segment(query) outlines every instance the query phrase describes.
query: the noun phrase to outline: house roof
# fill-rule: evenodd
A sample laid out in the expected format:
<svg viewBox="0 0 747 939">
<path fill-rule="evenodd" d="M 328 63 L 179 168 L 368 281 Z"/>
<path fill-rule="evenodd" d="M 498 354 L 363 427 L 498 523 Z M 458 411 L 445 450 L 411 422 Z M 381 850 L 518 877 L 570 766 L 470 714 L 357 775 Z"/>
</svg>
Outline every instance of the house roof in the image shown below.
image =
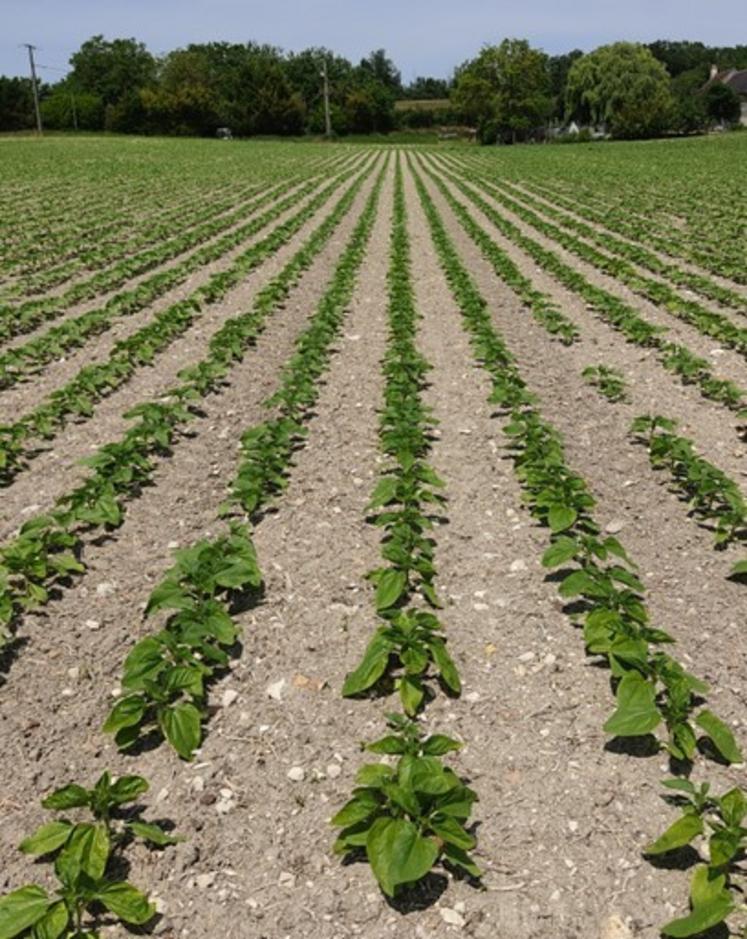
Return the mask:
<svg viewBox="0 0 747 939">
<path fill-rule="evenodd" d="M 712 81 L 719 81 L 729 86 L 739 95 L 747 95 L 747 69 L 740 70 L 732 69 L 719 72 L 713 77 Z"/>
</svg>

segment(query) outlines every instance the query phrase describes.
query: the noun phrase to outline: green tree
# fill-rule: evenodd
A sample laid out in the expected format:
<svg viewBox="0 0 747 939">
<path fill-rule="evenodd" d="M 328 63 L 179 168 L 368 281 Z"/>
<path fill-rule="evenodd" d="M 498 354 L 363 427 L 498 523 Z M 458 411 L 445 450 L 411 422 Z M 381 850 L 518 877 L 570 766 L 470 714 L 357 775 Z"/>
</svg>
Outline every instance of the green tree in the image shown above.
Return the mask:
<svg viewBox="0 0 747 939">
<path fill-rule="evenodd" d="M 740 99 L 731 87 L 719 81 L 714 81 L 709 85 L 704 94 L 704 102 L 707 115 L 713 121 L 725 124 L 735 124 L 739 121 L 741 112 Z"/>
<path fill-rule="evenodd" d="M 83 130 L 97 130 L 103 126 L 104 106 L 101 98 L 97 95 L 77 89 L 70 79 L 64 79 L 53 87 L 48 95 L 41 101 L 40 107 L 44 127 L 49 129 L 70 130 L 74 129 Z"/>
<path fill-rule="evenodd" d="M 528 137 L 530 133 L 543 125 L 552 112 L 552 101 L 546 55 L 541 51 L 532 48 L 526 40 L 506 39 L 498 46 L 485 47 L 476 58 L 466 63 L 457 72 L 452 99 L 455 108 L 469 121 L 476 124 L 482 141 L 488 143 L 498 139 L 514 142 Z"/>
<path fill-rule="evenodd" d="M 550 87 L 553 103 L 552 118 L 558 120 L 563 121 L 565 109 L 565 96 L 568 74 L 573 63 L 583 56 L 583 52 L 577 49 L 566 54 L 550 57 L 547 62 Z"/>
<path fill-rule="evenodd" d="M 0 76 L 0 131 L 15 131 L 29 129 L 35 126 L 33 97 L 30 79 Z"/>
<path fill-rule="evenodd" d="M 666 129 L 672 117 L 673 105 L 669 76 L 663 64 L 655 59 L 647 48 L 639 44 L 621 42 L 601 47 L 574 62 L 568 74 L 566 94 L 566 117 L 605 127 L 612 136 L 619 138 L 644 138 L 658 135 Z"/>
<path fill-rule="evenodd" d="M 221 101 L 213 86 L 208 58 L 203 51 L 192 49 L 172 52 L 164 60 L 157 89 L 142 89 L 141 98 L 149 117 L 148 124 L 165 132 L 182 135 L 213 136 L 218 127 L 224 123 L 221 111 Z"/>
<path fill-rule="evenodd" d="M 387 89 L 396 97 L 400 97 L 402 93 L 401 75 L 393 62 L 387 55 L 385 49 L 379 49 L 372 52 L 360 62 L 358 69 L 364 79 L 370 79 Z"/>
<path fill-rule="evenodd" d="M 72 69 L 71 78 L 78 90 L 96 95 L 107 105 L 115 105 L 127 95 L 132 102 L 140 89 L 154 84 L 156 79 L 156 61 L 143 44 L 133 38 L 108 41 L 100 34 L 83 43 L 79 50 L 70 57 Z"/>
</svg>

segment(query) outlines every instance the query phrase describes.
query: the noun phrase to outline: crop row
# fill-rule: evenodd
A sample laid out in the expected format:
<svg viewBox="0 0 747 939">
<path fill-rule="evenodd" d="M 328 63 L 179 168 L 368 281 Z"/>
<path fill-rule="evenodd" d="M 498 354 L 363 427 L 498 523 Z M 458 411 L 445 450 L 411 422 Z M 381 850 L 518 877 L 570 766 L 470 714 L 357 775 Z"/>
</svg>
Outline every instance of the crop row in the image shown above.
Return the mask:
<svg viewBox="0 0 747 939">
<path fill-rule="evenodd" d="M 435 544 L 429 534 L 433 517 L 444 505 L 443 483 L 426 460 L 434 421 L 420 398 L 430 366 L 415 346 L 415 337 L 418 318 L 411 281 L 410 251 L 401 162 L 397 159 L 388 286 L 389 337 L 383 364 L 385 390 L 379 430 L 380 446 L 388 461 L 370 501 L 371 522 L 384 530 L 381 551 L 384 564 L 366 575 L 375 587 L 374 606 L 380 621 L 358 667 L 347 676 L 342 692 L 346 697 L 385 691 L 392 683 L 397 689 L 406 714 L 388 713 L 389 734 L 365 746 L 369 752 L 398 757 L 395 764 L 373 763 L 360 767 L 351 798 L 331 820 L 341 831 L 335 844 L 336 852 L 346 857 L 365 856 L 382 890 L 389 898 L 421 881 L 439 861 L 479 879 L 480 871 L 468 853 L 477 843 L 466 827 L 477 795 L 440 758 L 461 746 L 458 741 L 437 733 L 426 737 L 415 718 L 437 686 L 433 672 L 444 689 L 457 696 L 462 688 L 458 671 L 446 648 L 441 624 L 434 611 L 440 606 L 436 591 Z"/>
<path fill-rule="evenodd" d="M 155 356 L 186 331 L 203 312 L 205 306 L 219 301 L 248 274 L 294 235 L 330 197 L 340 183 L 356 170 L 350 170 L 327 185 L 298 212 L 236 258 L 228 269 L 213 275 L 187 298 L 169 306 L 138 331 L 115 345 L 107 361 L 86 366 L 64 387 L 53 392 L 37 408 L 14 423 L 1 428 L 0 477 L 7 485 L 27 464 L 35 439 L 51 440 L 70 417 L 91 417 L 96 403 L 126 383 L 142 365 L 151 363 Z M 253 222 L 253 230 L 257 231 L 269 224 L 290 205 L 298 200 L 292 195 Z M 317 188 L 312 182 L 307 189 Z"/>
<path fill-rule="evenodd" d="M 245 350 L 251 345 L 302 274 L 326 244 L 348 210 L 366 177 L 362 176 L 341 196 L 331 214 L 314 230 L 281 271 L 257 296 L 250 310 L 227 320 L 211 340 L 207 357 L 180 373 L 181 383 L 164 393 L 159 402 L 144 402 L 124 415 L 137 421 L 120 439 L 100 447 L 95 455 L 86 461 L 93 471 L 81 485 L 59 498 L 51 513 L 32 518 L 23 525 L 18 535 L 0 550 L 0 626 L 13 628 L 23 611 L 47 603 L 50 587 L 63 585 L 73 574 L 82 572 L 83 531 L 118 527 L 123 521 L 126 499 L 136 497 L 153 475 L 156 457 L 169 455 L 179 433 L 196 415 L 195 403 L 220 387 L 232 367 L 242 360 Z M 339 181 L 333 181 L 327 189 L 335 189 Z"/>
<path fill-rule="evenodd" d="M 77 283 L 61 295 L 28 301 L 16 307 L 6 306 L 0 309 L 0 336 L 5 339 L 29 331 L 44 321 L 56 319 L 71 306 L 83 300 L 92 299 L 99 294 L 115 289 L 131 279 L 156 267 L 230 228 L 234 225 L 239 225 L 208 248 L 218 250 L 221 244 L 233 244 L 246 228 L 246 223 L 240 224 L 242 218 L 254 211 L 256 204 L 277 196 L 292 188 L 297 182 L 291 179 L 283 184 L 278 191 L 272 191 L 250 202 L 248 206 L 242 206 L 227 216 L 200 226 L 194 230 L 181 233 L 157 246 L 134 256 L 122 259 L 112 268 L 83 282 Z M 199 252 L 194 260 L 190 258 L 187 267 L 194 269 L 204 263 Z"/>
<path fill-rule="evenodd" d="M 747 355 L 747 330 L 737 326 L 726 316 L 707 309 L 695 301 L 685 299 L 666 284 L 641 274 L 625 259 L 608 255 L 580 240 L 567 231 L 543 219 L 535 212 L 514 200 L 483 178 L 461 168 L 462 175 L 496 200 L 533 228 L 592 266 L 620 281 L 637 293 L 699 331 L 736 350 L 743 355 Z"/>
<path fill-rule="evenodd" d="M 568 467 L 559 433 L 543 418 L 489 312 L 486 303 L 460 259 L 420 177 L 415 180 L 438 254 L 472 344 L 476 360 L 489 374 L 493 384 L 490 403 L 498 406 L 511 458 L 532 516 L 550 531 L 551 542 L 542 559 L 544 568 L 560 571 L 559 591 L 562 598 L 581 605 L 584 641 L 589 655 L 602 657 L 610 668 L 615 694 L 615 709 L 603 728 L 614 737 L 646 737 L 663 725 L 666 735 L 660 744 L 671 756 L 682 774 L 688 774 L 701 751 L 729 763 L 742 762 L 743 756 L 728 726 L 703 705 L 706 686 L 663 649 L 675 642 L 672 636 L 652 625 L 645 603 L 643 586 L 622 544 L 615 537 L 603 537 L 593 516 L 594 500 L 583 478 Z M 692 913 L 663 927 L 665 936 L 691 936 L 723 920 L 736 906 L 739 872 L 738 862 L 747 840 L 747 831 L 740 825 L 747 814 L 747 800 L 742 789 L 734 789 L 719 801 L 704 800 L 696 812 L 691 806 L 686 815 L 697 815 L 702 833 L 704 815 L 713 823 L 707 862 L 695 870 L 691 895 Z M 647 853 L 672 850 L 678 846 L 670 828 L 667 834 L 669 847 L 654 842 Z M 688 794 L 695 787 L 685 778 L 668 781 L 668 787 Z M 699 833 L 691 820 L 688 838 L 678 844 L 688 843 Z M 698 732 L 706 742 L 699 751 Z"/>
<path fill-rule="evenodd" d="M 201 722 L 206 715 L 205 689 L 215 670 L 229 664 L 228 650 L 234 645 L 238 628 L 232 617 L 232 600 L 259 587 L 262 581 L 248 524 L 278 490 L 278 480 L 287 471 L 295 445 L 247 449 L 247 436 L 256 441 L 259 429 L 287 423 L 294 427 L 291 438 L 297 442 L 316 398 L 316 387 L 344 318 L 374 223 L 384 172 L 383 168 L 314 316 L 297 342 L 295 354 L 287 364 L 277 393 L 266 404 L 279 410 L 277 418 L 247 432 L 238 480 L 253 464 L 264 481 L 253 488 L 248 502 L 234 487 L 229 513 L 243 515 L 246 521 L 230 520 L 228 533 L 210 542 L 200 542 L 176 553 L 176 564 L 152 593 L 145 615 L 165 609 L 174 611 L 160 632 L 137 643 L 126 660 L 123 686 L 130 692 L 116 704 L 103 729 L 116 733 L 118 745 L 129 749 L 145 726 L 153 723 L 183 758 L 190 759 L 201 738 Z M 36 885 L 20 888 L 0 900 L 0 936 L 4 939 L 21 936 L 63 939 L 95 935 L 97 903 L 126 923 L 140 925 L 151 921 L 156 910 L 144 895 L 114 875 L 116 862 L 136 837 L 158 848 L 179 840 L 161 827 L 132 817 L 131 810 L 123 817 L 121 806 L 130 804 L 147 790 L 147 782 L 140 776 L 125 776 L 113 781 L 105 772 L 91 791 L 72 783 L 43 800 L 47 809 L 89 808 L 95 820 L 74 825 L 64 818 L 43 826 L 19 846 L 27 853 L 55 858 L 55 871 L 62 885 L 55 898 Z"/>
<path fill-rule="evenodd" d="M 58 264 L 47 263 L 40 271 L 16 279 L 13 284 L 0 291 L 0 302 L 7 305 L 25 295 L 45 293 L 78 275 L 82 276 L 134 256 L 155 242 L 160 242 L 172 236 L 176 226 L 183 235 L 189 229 L 225 214 L 233 217 L 235 207 L 244 201 L 254 197 L 265 187 L 252 184 L 227 192 L 202 194 L 196 200 L 193 195 L 188 199 L 169 205 L 140 222 L 127 241 L 95 245 L 90 250 L 77 252 L 73 258 Z"/>
<path fill-rule="evenodd" d="M 662 338 L 663 328 L 652 325 L 621 299 L 588 281 L 581 273 L 565 263 L 554 253 L 527 236 L 492 208 L 480 195 L 463 183 L 460 177 L 444 169 L 444 174 L 459 191 L 507 238 L 523 250 L 541 267 L 546 270 L 565 287 L 582 297 L 586 302 L 602 319 L 624 335 L 631 344 L 655 349 L 663 366 L 677 375 L 683 384 L 697 384 L 702 395 L 736 411 L 742 406 L 743 390 L 730 380 L 720 379 L 714 376 L 707 361 L 695 355 L 687 347 Z M 425 170 L 454 209 L 459 204 L 440 178 L 426 165 Z"/>
<path fill-rule="evenodd" d="M 693 291 L 708 299 L 713 300 L 746 316 L 745 299 L 742 295 L 704 275 L 684 270 L 680 267 L 665 261 L 642 244 L 623 240 L 604 228 L 594 228 L 570 214 L 569 200 L 558 200 L 558 205 L 553 205 L 500 180 L 496 185 L 507 190 L 508 194 L 577 233 L 607 250 L 651 271 L 676 285 Z"/>
</svg>

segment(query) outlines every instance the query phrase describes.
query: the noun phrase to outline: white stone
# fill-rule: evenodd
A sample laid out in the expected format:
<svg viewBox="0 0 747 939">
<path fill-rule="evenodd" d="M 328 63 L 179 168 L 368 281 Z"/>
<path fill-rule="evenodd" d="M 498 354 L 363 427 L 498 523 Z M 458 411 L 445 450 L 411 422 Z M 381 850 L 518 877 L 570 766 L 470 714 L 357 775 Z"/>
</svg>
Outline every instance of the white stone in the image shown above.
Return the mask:
<svg viewBox="0 0 747 939">
<path fill-rule="evenodd" d="M 527 566 L 526 562 L 522 559 L 517 559 L 511 563 L 510 568 L 510 572 L 521 572 L 527 570 Z"/>
<path fill-rule="evenodd" d="M 100 629 L 101 625 L 99 621 L 93 619 L 89 619 L 85 621 L 86 627 L 90 630 L 94 631 Z"/>
<path fill-rule="evenodd" d="M 302 782 L 305 778 L 305 771 L 303 767 L 297 766 L 293 766 L 287 773 L 287 778 L 294 782 Z"/>
<path fill-rule="evenodd" d="M 449 908 L 442 908 L 439 910 L 441 917 L 445 923 L 459 927 L 463 927 L 465 922 L 464 918 L 457 910 Z"/>
<path fill-rule="evenodd" d="M 274 700 L 278 701 L 282 700 L 283 693 L 286 685 L 286 679 L 281 679 L 269 685 L 266 690 L 267 695 Z"/>
<path fill-rule="evenodd" d="M 231 689 L 226 689 L 223 693 L 221 700 L 221 704 L 223 708 L 228 708 L 232 704 L 238 699 L 239 695 L 238 691 Z"/>
<path fill-rule="evenodd" d="M 602 923 L 600 939 L 632 939 L 632 933 L 620 915 L 615 913 L 611 915 Z"/>
<path fill-rule="evenodd" d="M 215 871 L 197 875 L 195 882 L 199 889 L 208 889 L 214 885 L 216 876 Z"/>
<path fill-rule="evenodd" d="M 332 779 L 338 778 L 341 774 L 342 771 L 340 765 L 335 763 L 336 764 L 329 764 L 326 768 L 326 772 L 328 777 Z"/>
</svg>

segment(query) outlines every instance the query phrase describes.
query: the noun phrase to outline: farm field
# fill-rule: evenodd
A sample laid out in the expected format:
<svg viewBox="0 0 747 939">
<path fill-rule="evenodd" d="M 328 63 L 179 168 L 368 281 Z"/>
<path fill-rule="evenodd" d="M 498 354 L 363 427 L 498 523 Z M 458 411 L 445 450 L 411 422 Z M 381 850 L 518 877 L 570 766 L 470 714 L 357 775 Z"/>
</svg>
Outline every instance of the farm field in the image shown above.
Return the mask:
<svg viewBox="0 0 747 939">
<path fill-rule="evenodd" d="M 150 934 L 176 939 L 319 939 L 468 936 L 477 939 L 652 939 L 661 935 L 721 938 L 745 928 L 747 661 L 743 631 L 747 606 L 747 194 L 734 182 L 747 159 L 747 134 L 702 139 L 571 146 L 485 148 L 98 138 L 0 139 L 0 782 L 0 897 L 0 938 L 74 936 L 73 920 L 55 899 L 55 864 L 90 936 Z M 89 796 L 68 788 L 43 808 L 40 801 L 72 783 L 91 789 L 106 771 L 129 780 L 92 821 Z M 150 897 L 111 888 L 110 878 L 131 882 Z M 48 892 L 12 893 L 33 882 Z"/>
</svg>

